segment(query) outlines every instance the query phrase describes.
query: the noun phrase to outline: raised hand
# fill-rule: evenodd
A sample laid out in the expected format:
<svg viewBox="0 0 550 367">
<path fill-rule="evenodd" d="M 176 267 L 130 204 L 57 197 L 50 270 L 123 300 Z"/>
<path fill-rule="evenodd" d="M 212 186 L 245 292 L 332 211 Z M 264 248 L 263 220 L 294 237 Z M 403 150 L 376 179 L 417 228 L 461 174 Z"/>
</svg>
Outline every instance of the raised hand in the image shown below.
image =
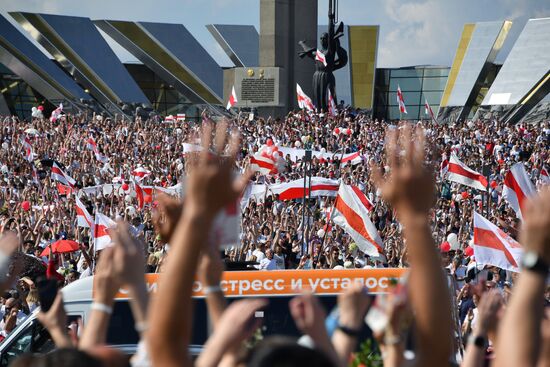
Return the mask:
<svg viewBox="0 0 550 367">
<path fill-rule="evenodd" d="M 154 213 L 152 221 L 156 231 L 160 235 L 163 242 L 169 242 L 183 210 L 183 202 L 180 200 L 169 196 L 165 194 L 158 195 L 159 209 Z"/>
<path fill-rule="evenodd" d="M 121 284 L 116 275 L 115 270 L 114 248 L 110 247 L 102 250 L 96 269 L 94 280 L 94 301 L 96 301 L 111 306 L 115 297 L 119 289 Z"/>
<path fill-rule="evenodd" d="M 425 138 L 423 128 L 417 127 L 414 137 L 410 125 L 406 124 L 402 128 L 389 130 L 387 134 L 386 157 L 390 172 L 383 176 L 380 168 L 373 165 L 371 168 L 375 184 L 382 192 L 383 199 L 397 209 L 398 215 L 402 215 L 406 213 L 415 214 L 427 214 L 429 210 L 435 203 L 435 182 L 433 170 L 425 164 Z"/>
<path fill-rule="evenodd" d="M 144 257 L 144 245 L 142 241 L 130 235 L 127 222 L 119 221 L 116 228 L 112 233 L 115 244 L 113 251 L 113 258 L 114 256 L 113 269 L 114 274 L 123 285 L 134 285 L 143 282 L 145 264 Z"/>
<path fill-rule="evenodd" d="M 66 331 L 67 321 L 67 317 L 63 303 L 63 294 L 59 291 L 50 309 L 46 312 L 40 311 L 37 316 L 39 321 L 48 331 L 52 337 L 57 348 L 66 348 L 72 346 L 71 341 Z"/>
<path fill-rule="evenodd" d="M 529 201 L 523 219 L 522 228 L 520 234 L 520 243 L 524 246 L 525 250 L 533 251 L 543 258 L 546 264 L 550 264 L 550 188 L 546 187 L 539 194 L 537 198 Z"/>
<path fill-rule="evenodd" d="M 356 285 L 349 288 L 344 292 L 338 296 L 338 304 L 340 315 L 340 324 L 351 329 L 360 329 L 364 322 L 364 318 L 372 302 L 372 297 L 368 295 L 367 290 L 361 285 Z"/>
<path fill-rule="evenodd" d="M 235 201 L 245 188 L 252 174 L 250 171 L 235 179 L 233 176 L 235 164 L 235 159 L 239 146 L 239 137 L 237 133 L 232 134 L 228 147 L 227 156 L 222 156 L 226 147 L 227 135 L 227 121 L 217 124 L 214 141 L 214 155 L 210 151 L 212 128 L 211 124 L 204 124 L 202 135 L 202 150 L 191 166 L 191 171 L 187 179 L 185 210 L 194 213 L 201 213 L 212 219 L 222 208 Z"/>
</svg>

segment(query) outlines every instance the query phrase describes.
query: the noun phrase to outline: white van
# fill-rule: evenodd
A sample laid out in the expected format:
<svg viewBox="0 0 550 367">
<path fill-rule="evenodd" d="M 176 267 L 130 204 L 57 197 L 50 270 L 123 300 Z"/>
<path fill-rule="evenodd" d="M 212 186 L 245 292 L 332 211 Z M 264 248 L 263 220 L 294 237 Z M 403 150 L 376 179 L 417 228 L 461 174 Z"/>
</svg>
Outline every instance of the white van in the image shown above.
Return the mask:
<svg viewBox="0 0 550 367">
<path fill-rule="evenodd" d="M 270 302 L 268 307 L 264 312 L 264 321 L 261 331 L 263 336 L 276 334 L 291 335 L 300 335 L 288 310 L 288 301 L 303 289 L 309 289 L 316 293 L 328 312 L 336 305 L 336 295 L 353 283 L 359 282 L 366 285 L 372 293 L 384 293 L 390 285 L 390 280 L 404 277 L 405 269 L 359 269 L 357 270 L 292 270 L 270 271 L 245 271 L 225 272 L 221 285 L 229 302 L 245 297 L 261 297 L 268 298 Z M 12 360 L 24 353 L 47 353 L 55 348 L 49 334 L 37 320 L 38 308 L 8 335 L 0 345 L 0 367 L 7 367 Z M 135 351 L 140 337 L 134 328 L 134 321 L 128 301 L 122 289 L 116 298 L 107 334 L 107 344 L 132 355 Z M 93 277 L 88 277 L 74 282 L 63 288 L 64 305 L 68 318 L 68 323 L 80 323 L 85 325 L 89 317 L 93 290 Z M 201 283 L 195 280 L 194 286 L 193 331 L 190 349 L 191 355 L 198 355 L 209 335 L 210 325 Z M 157 290 L 158 274 L 146 274 L 146 284 L 151 294 Z"/>
</svg>

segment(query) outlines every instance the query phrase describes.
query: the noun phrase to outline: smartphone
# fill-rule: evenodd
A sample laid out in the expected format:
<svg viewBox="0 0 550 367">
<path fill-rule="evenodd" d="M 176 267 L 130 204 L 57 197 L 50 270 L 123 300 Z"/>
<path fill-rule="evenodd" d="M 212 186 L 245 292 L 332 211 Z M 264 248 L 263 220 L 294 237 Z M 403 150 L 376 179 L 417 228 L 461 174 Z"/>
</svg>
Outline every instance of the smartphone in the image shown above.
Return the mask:
<svg viewBox="0 0 550 367">
<path fill-rule="evenodd" d="M 42 311 L 47 312 L 51 307 L 57 295 L 58 291 L 58 284 L 57 280 L 53 279 L 48 279 L 45 277 L 41 277 L 37 279 L 37 286 L 40 304 Z"/>
</svg>

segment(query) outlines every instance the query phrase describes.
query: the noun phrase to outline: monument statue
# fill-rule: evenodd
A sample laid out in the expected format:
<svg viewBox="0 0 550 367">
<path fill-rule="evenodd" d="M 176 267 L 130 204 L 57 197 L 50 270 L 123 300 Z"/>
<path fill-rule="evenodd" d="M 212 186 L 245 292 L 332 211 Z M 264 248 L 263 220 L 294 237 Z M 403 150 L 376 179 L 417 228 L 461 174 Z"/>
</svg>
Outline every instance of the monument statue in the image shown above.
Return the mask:
<svg viewBox="0 0 550 367">
<path fill-rule="evenodd" d="M 323 33 L 320 38 L 321 44 L 321 51 L 314 47 L 310 47 L 303 41 L 298 42 L 303 50 L 299 52 L 300 58 L 309 57 L 315 61 L 316 66 L 316 70 L 313 76 L 313 103 L 318 110 L 328 111 L 328 91 L 329 89 L 334 101 L 338 101 L 335 90 L 335 78 L 333 72 L 345 66 L 348 61 L 348 55 L 346 50 L 341 47 L 339 39 L 343 34 L 344 23 L 342 21 L 335 30 L 337 6 L 337 0 L 329 0 L 329 7 L 328 16 L 329 20 L 328 27 L 328 33 Z M 322 53 L 318 55 L 318 50 Z"/>
</svg>

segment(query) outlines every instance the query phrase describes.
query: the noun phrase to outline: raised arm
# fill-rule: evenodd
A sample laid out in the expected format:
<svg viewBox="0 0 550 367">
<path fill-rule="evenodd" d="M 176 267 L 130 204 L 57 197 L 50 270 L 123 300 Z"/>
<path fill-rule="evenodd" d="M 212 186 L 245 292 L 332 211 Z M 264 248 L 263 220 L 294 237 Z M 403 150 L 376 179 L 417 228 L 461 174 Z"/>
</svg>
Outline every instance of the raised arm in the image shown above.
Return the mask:
<svg viewBox="0 0 550 367">
<path fill-rule="evenodd" d="M 91 307 L 91 314 L 86 324 L 79 343 L 79 348 L 84 350 L 93 348 L 106 343 L 107 330 L 113 309 L 114 298 L 120 286 L 114 273 L 114 248 L 107 248 L 102 251 L 99 259 L 94 280 L 94 292 L 93 301 Z"/>
<path fill-rule="evenodd" d="M 210 156 L 210 147 L 212 126 L 204 123 L 202 142 L 203 150 L 195 161 L 186 182 L 186 199 L 184 209 L 177 226 L 170 240 L 172 246 L 165 272 L 161 276 L 161 280 L 158 292 L 153 302 L 149 316 L 151 325 L 148 337 L 149 348 L 154 366 L 186 366 L 191 364 L 187 349 L 190 340 L 192 320 L 192 304 L 191 299 L 193 282 L 201 249 L 209 233 L 215 215 L 224 207 L 237 199 L 248 181 L 248 175 L 234 181 L 232 177 L 235 157 L 238 149 L 238 135 L 233 135 L 229 148 L 229 157 L 220 158 L 225 148 L 227 123 L 220 123 L 217 128 L 215 140 L 215 151 L 219 157 Z"/>
<path fill-rule="evenodd" d="M 524 268 L 520 275 L 498 332 L 495 366 L 524 366 L 528 367 L 536 365 L 541 347 L 541 325 L 543 314 L 543 296 L 550 263 L 550 188 L 545 188 L 538 197 L 529 202 L 523 218 L 523 225 L 520 235 L 520 242 L 523 246 L 525 251 L 524 258 Z M 532 267 L 528 259 L 537 259 L 538 266 Z"/>
<path fill-rule="evenodd" d="M 410 125 L 404 125 L 401 129 L 389 130 L 386 145 L 386 153 L 390 172 L 384 179 L 379 168 L 373 166 L 373 176 L 377 185 L 382 191 L 383 198 L 396 209 L 399 220 L 404 226 L 404 236 L 408 244 L 408 257 L 411 267 L 409 283 L 411 303 L 415 314 L 415 324 L 418 347 L 417 359 L 420 366 L 447 366 L 451 352 L 451 342 L 452 328 L 450 298 L 444 274 L 441 268 L 439 256 L 431 232 L 428 214 L 435 201 L 435 188 L 434 171 L 425 164 L 425 139 L 423 129 L 417 128 L 414 141 Z"/>
</svg>

